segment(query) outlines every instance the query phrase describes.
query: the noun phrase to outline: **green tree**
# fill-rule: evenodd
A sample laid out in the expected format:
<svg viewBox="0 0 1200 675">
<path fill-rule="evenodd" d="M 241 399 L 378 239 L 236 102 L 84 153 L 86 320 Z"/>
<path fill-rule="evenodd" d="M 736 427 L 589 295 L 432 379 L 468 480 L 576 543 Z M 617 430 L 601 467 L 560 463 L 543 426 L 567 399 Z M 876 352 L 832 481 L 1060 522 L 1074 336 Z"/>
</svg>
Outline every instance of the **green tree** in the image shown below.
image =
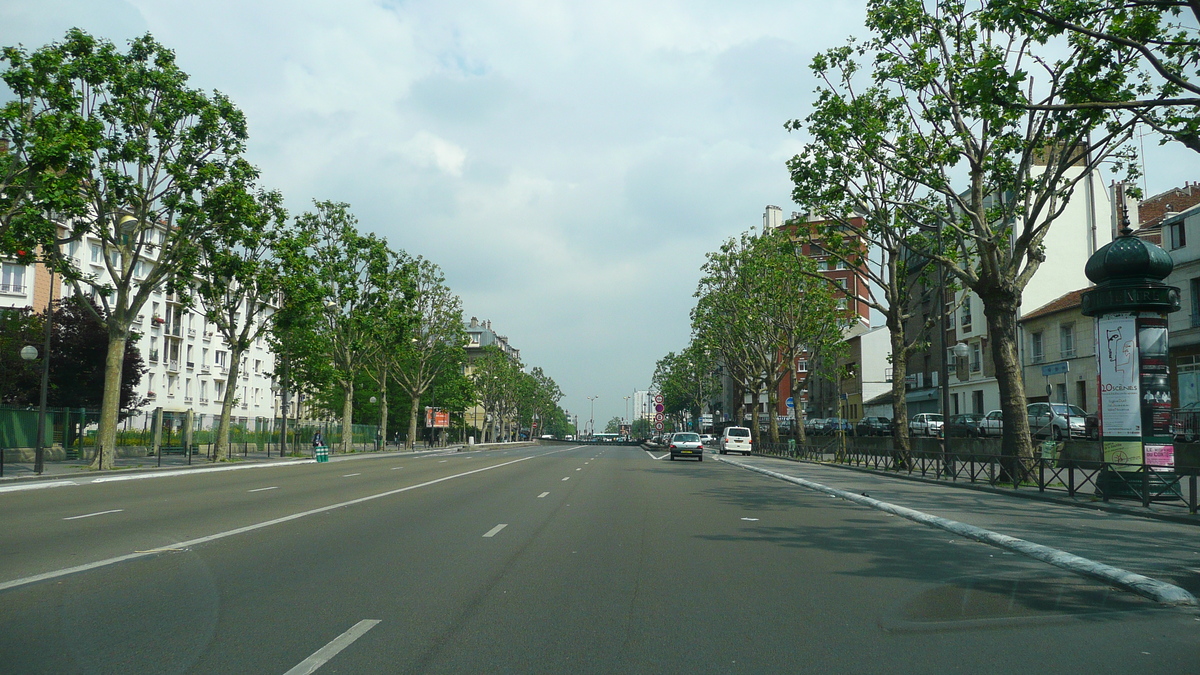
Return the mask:
<svg viewBox="0 0 1200 675">
<path fill-rule="evenodd" d="M 1200 3 L 1185 0 L 995 0 L 989 4 L 990 15 L 1003 28 L 1021 31 L 1040 41 L 1051 41 L 1063 35 L 1078 55 L 1062 78 L 1071 84 L 1059 97 L 1010 102 L 1042 110 L 1072 110 L 1091 109 L 1132 116 L 1196 152 L 1200 150 Z"/>
<path fill-rule="evenodd" d="M 61 200 L 69 206 L 71 237 L 89 235 L 102 242 L 104 275 L 72 268 L 66 259 L 51 258 L 49 262 L 64 272 L 79 292 L 89 288 L 101 307 L 108 331 L 105 385 L 98 432 L 99 448 L 92 468 L 110 468 L 114 457 L 123 362 L 133 323 L 155 290 L 185 291 L 197 263 L 198 243 L 213 225 L 203 205 L 204 197 L 232 174 L 253 174 L 253 170 L 240 158 L 247 134 L 243 115 L 226 97 L 188 88 L 187 75 L 176 66 L 173 53 L 146 35 L 131 41 L 128 51 L 122 54 L 110 43 L 72 29 L 62 43 L 51 44 L 28 54 L 18 47 L 6 50 L 5 82 L 17 83 L 18 95 L 32 118 L 50 114 L 70 137 L 44 135 L 32 141 L 43 143 L 58 142 L 89 152 L 75 157 L 69 174 L 80 179 L 73 186 L 78 195 Z M 86 203 L 86 210 L 74 208 L 76 198 Z"/>
<path fill-rule="evenodd" d="M 412 299 L 408 302 L 411 309 L 408 324 L 413 328 L 391 345 L 385 345 L 384 349 L 396 355 L 393 372 L 401 388 L 412 401 L 409 412 L 408 435 L 410 445 L 416 434 L 419 399 L 442 373 L 460 369 L 465 359 L 466 334 L 463 326 L 461 300 L 444 284 L 444 277 L 436 264 L 419 257 L 410 266 Z"/>
<path fill-rule="evenodd" d="M 271 314 L 280 290 L 280 277 L 275 248 L 285 233 L 288 216 L 279 192 L 253 191 L 243 184 L 230 183 L 215 190 L 209 204 L 213 221 L 222 224 L 205 232 L 200 246 L 194 291 L 208 321 L 229 348 L 229 364 L 214 453 L 218 462 L 228 458 L 231 413 L 237 397 L 237 387 L 243 356 L 271 326 Z"/>
<path fill-rule="evenodd" d="M 624 420 L 619 416 L 615 416 L 606 423 L 605 429 L 605 433 L 615 434 L 620 433 L 621 427 L 624 423 Z"/>
<path fill-rule="evenodd" d="M 1114 122 L 1101 110 L 1041 110 L 1004 103 L 1059 100 L 1068 95 L 1073 82 L 1066 75 L 1085 56 L 1077 48 L 1058 57 L 1039 52 L 1036 38 L 997 26 L 985 13 L 961 0 L 940 0 L 927 6 L 916 0 L 900 2 L 873 0 L 868 5 L 867 26 L 875 36 L 867 42 L 829 51 L 813 64 L 828 84 L 853 82 L 855 73 L 868 72 L 872 88 L 896 100 L 891 124 L 901 131 L 871 151 L 869 160 L 923 188 L 911 201 L 895 204 L 913 221 L 930 225 L 941 220 L 952 250 L 933 247 L 918 252 L 942 264 L 950 275 L 982 300 L 1005 420 L 1002 453 L 1011 457 L 1032 457 L 1017 339 L 1017 314 L 1023 290 L 1045 259 L 1043 242 L 1051 226 L 1063 212 L 1076 186 L 1090 177 L 1100 164 L 1119 155 L 1131 133 L 1131 122 Z M 830 94 L 848 101 L 858 97 L 855 86 L 841 84 Z M 1126 64 L 1118 62 L 1102 65 L 1115 76 Z M 843 109 L 858 115 L 870 114 L 865 108 L 846 104 Z M 1035 83 L 1029 67 L 1041 71 Z"/>
<path fill-rule="evenodd" d="M 286 287 L 298 289 L 308 308 L 320 307 L 320 320 L 305 324 L 310 334 L 290 336 L 312 340 L 308 358 L 321 358 L 311 350 L 320 348 L 330 364 L 318 372 L 341 397 L 342 450 L 349 453 L 351 445 L 356 377 L 364 366 L 370 345 L 371 313 L 380 295 L 389 291 L 384 284 L 389 257 L 386 243 L 373 236 L 359 234 L 356 220 L 345 203 L 315 202 L 316 212 L 306 212 L 296 219 L 296 227 L 301 233 L 300 241 L 308 245 L 303 249 L 287 246 L 288 254 L 301 256 L 287 264 L 291 273 L 300 277 L 287 283 Z"/>
</svg>

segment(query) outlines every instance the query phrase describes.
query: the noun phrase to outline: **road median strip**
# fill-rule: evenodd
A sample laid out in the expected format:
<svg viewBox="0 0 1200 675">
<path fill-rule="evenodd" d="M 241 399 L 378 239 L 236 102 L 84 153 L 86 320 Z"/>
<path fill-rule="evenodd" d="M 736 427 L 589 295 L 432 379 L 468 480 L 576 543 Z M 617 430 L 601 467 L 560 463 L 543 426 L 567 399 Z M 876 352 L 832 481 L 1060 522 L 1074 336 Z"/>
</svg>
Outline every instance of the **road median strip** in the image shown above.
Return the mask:
<svg viewBox="0 0 1200 675">
<path fill-rule="evenodd" d="M 1046 546 L 916 510 L 756 466 L 718 457 L 718 461 L 759 473 L 908 519 L 921 524 L 939 528 L 966 538 L 1024 555 L 1068 571 L 1104 581 L 1165 605 L 1178 606 L 1195 606 L 1200 604 L 1194 596 L 1183 588 L 1158 580 Z"/>
</svg>

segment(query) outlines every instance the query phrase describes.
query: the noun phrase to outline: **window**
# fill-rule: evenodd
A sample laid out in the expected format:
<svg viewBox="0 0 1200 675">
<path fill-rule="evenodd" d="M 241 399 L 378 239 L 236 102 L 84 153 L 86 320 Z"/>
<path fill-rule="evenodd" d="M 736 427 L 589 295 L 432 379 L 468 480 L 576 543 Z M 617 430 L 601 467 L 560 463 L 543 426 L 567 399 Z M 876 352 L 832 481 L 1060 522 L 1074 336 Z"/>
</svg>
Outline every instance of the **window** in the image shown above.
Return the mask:
<svg viewBox="0 0 1200 675">
<path fill-rule="evenodd" d="M 797 366 L 796 368 L 797 372 L 808 372 L 808 363 L 807 359 L 797 359 Z"/>
<path fill-rule="evenodd" d="M 25 293 L 25 276 L 26 266 L 18 264 L 5 262 L 0 267 L 0 292 L 9 293 Z"/>
<path fill-rule="evenodd" d="M 1044 360 L 1043 333 L 1039 331 L 1031 334 L 1031 357 L 1032 363 L 1042 363 Z"/>
<path fill-rule="evenodd" d="M 96 243 L 92 243 L 90 246 L 90 262 L 93 264 L 102 264 L 103 258 L 102 247 Z"/>
<path fill-rule="evenodd" d="M 1179 219 L 1169 225 L 1169 235 L 1170 245 L 1172 249 L 1177 249 L 1186 246 L 1186 235 L 1185 222 L 1183 219 Z"/>
<path fill-rule="evenodd" d="M 960 319 L 962 330 L 971 330 L 972 326 L 972 307 L 970 294 L 964 296 L 960 312 Z"/>
<path fill-rule="evenodd" d="M 952 414 L 960 414 L 959 394 L 954 392 L 951 396 L 951 404 Z"/>
<path fill-rule="evenodd" d="M 1065 403 L 1067 403 L 1067 385 L 1064 383 L 1056 383 L 1056 392 L 1055 401 Z"/>
<path fill-rule="evenodd" d="M 971 344 L 970 365 L 970 370 L 973 372 L 980 372 L 982 367 L 982 356 L 981 345 L 978 341 Z M 975 412 L 981 412 L 983 411 L 977 410 Z"/>
<path fill-rule="evenodd" d="M 1069 324 L 1064 324 L 1060 326 L 1060 349 L 1062 358 L 1074 358 L 1076 354 L 1074 338 L 1074 323 Z"/>
<path fill-rule="evenodd" d="M 974 390 L 972 393 L 972 412 L 979 414 L 983 414 L 984 410 L 984 394 L 983 390 Z"/>
</svg>

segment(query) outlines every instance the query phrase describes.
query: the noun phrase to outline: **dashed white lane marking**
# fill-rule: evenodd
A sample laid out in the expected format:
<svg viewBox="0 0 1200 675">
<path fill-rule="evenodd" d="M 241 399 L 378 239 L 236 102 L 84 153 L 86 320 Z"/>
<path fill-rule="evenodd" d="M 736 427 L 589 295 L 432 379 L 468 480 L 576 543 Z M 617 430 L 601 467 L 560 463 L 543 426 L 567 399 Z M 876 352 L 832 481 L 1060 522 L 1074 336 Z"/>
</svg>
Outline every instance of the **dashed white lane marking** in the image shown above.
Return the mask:
<svg viewBox="0 0 1200 675">
<path fill-rule="evenodd" d="M 392 467 L 391 470 L 394 470 L 403 469 L 402 465 L 397 467 Z"/>
<path fill-rule="evenodd" d="M 359 473 L 353 473 L 344 475 L 341 477 L 351 477 L 361 475 L 360 471 Z"/>
<path fill-rule="evenodd" d="M 310 675 L 380 622 L 380 620 L 362 620 L 284 674 L 285 675 Z"/>
<path fill-rule="evenodd" d="M 272 486 L 270 487 L 265 487 L 253 489 L 247 491 L 251 493 L 255 492 L 271 490 L 278 489 L 278 486 Z"/>
<path fill-rule="evenodd" d="M 448 460 L 440 460 L 439 463 L 443 463 L 448 462 Z"/>
<path fill-rule="evenodd" d="M 760 520 L 758 518 L 742 517 L 741 520 L 744 521 L 756 521 Z"/>
<path fill-rule="evenodd" d="M 570 477 L 568 476 L 563 478 L 562 481 L 565 481 L 569 480 Z"/>
<path fill-rule="evenodd" d="M 482 536 L 485 538 L 489 538 L 493 537 L 508 525 L 503 523 L 497 525 Z"/>
<path fill-rule="evenodd" d="M 547 490 L 546 492 L 541 493 L 537 498 L 541 499 L 549 495 L 550 494 Z"/>
<path fill-rule="evenodd" d="M 581 468 L 577 468 L 574 470 L 578 471 L 581 471 Z"/>
<path fill-rule="evenodd" d="M 79 519 L 108 514 L 115 513 L 123 512 L 125 509 L 114 509 L 104 511 L 81 515 L 63 518 L 63 520 L 72 520 Z"/>
</svg>

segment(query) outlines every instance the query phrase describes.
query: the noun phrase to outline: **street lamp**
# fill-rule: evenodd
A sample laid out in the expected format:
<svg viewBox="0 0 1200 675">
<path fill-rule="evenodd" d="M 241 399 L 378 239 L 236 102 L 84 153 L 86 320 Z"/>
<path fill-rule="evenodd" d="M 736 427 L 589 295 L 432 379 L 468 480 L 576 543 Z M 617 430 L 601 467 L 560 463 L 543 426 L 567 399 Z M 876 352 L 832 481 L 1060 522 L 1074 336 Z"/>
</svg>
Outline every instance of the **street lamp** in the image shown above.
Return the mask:
<svg viewBox="0 0 1200 675">
<path fill-rule="evenodd" d="M 587 396 L 588 399 L 591 403 L 591 412 L 589 420 L 590 433 L 590 437 L 594 438 L 594 400 L 600 397 L 597 395 L 595 396 Z"/>
</svg>

